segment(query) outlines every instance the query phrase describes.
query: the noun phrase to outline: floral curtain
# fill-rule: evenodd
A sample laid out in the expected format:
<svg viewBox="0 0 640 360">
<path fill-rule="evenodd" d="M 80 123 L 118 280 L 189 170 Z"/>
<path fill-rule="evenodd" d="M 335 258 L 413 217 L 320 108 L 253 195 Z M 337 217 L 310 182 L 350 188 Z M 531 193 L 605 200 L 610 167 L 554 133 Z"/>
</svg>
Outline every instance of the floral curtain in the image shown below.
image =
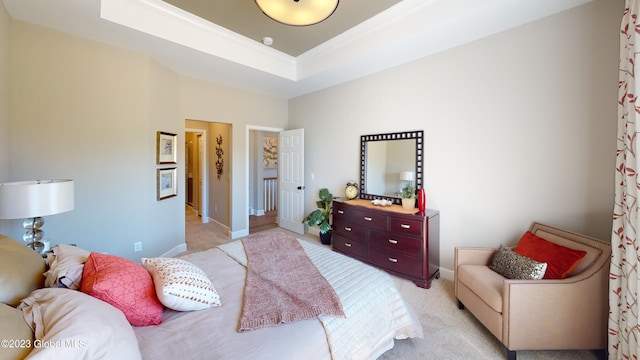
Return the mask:
<svg viewBox="0 0 640 360">
<path fill-rule="evenodd" d="M 640 243 L 637 232 L 640 222 L 638 210 L 640 194 L 640 186 L 638 170 L 640 169 L 640 157 L 637 152 L 639 142 L 638 133 L 640 118 L 640 107 L 636 105 L 639 80 L 635 78 L 638 60 L 638 51 L 635 45 L 640 36 L 640 24 L 638 20 L 638 0 L 626 0 L 625 12 L 621 23 L 618 110 L 618 126 L 615 183 L 615 201 L 611 244 L 613 251 L 611 261 L 609 296 L 610 311 L 608 328 L 609 352 L 609 359 L 637 359 L 640 352 L 640 325 L 638 311 L 638 289 L 640 285 L 639 271 Z"/>
</svg>

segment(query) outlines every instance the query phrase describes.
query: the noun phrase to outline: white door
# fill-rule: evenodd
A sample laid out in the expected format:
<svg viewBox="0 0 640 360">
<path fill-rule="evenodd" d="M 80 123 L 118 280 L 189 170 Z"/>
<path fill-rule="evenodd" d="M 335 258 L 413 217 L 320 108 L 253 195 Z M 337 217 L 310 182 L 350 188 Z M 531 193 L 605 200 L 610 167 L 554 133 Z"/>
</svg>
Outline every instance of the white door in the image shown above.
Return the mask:
<svg viewBox="0 0 640 360">
<path fill-rule="evenodd" d="M 279 188 L 278 221 L 279 226 L 286 229 L 300 234 L 304 234 L 304 225 L 302 222 L 304 215 L 304 129 L 298 129 L 294 130 L 288 130 L 280 132 L 279 141 L 278 167 L 279 173 Z"/>
</svg>

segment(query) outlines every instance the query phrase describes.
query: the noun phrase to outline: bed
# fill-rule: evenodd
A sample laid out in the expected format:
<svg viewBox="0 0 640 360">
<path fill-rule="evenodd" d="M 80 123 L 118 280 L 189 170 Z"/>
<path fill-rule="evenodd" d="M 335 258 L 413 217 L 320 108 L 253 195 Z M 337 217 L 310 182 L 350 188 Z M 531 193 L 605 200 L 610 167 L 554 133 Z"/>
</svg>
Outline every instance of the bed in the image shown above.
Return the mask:
<svg viewBox="0 0 640 360">
<path fill-rule="evenodd" d="M 239 322 L 247 305 L 243 303 L 248 274 L 247 263 L 251 266 L 255 261 L 248 261 L 242 241 L 233 241 L 215 248 L 178 257 L 203 272 L 215 289 L 216 301 L 199 310 L 179 311 L 162 306 L 160 323 L 144 326 L 132 326 L 127 310 L 74 288 L 85 285 L 67 281 L 79 272 L 88 273 L 89 259 L 81 270 L 78 263 L 83 261 L 83 255 L 74 254 L 68 262 L 61 254 L 54 261 L 66 276 L 48 271 L 43 282 L 45 269 L 39 256 L 16 240 L 0 236 L 0 259 L 3 275 L 0 281 L 1 297 L 4 304 L 0 316 L 3 320 L 0 326 L 0 358 L 24 358 L 41 359 L 57 357 L 95 359 L 99 358 L 164 359 L 188 358 L 193 359 L 257 359 L 266 358 L 289 359 L 311 358 L 316 359 L 374 359 L 393 347 L 395 338 L 423 337 L 422 326 L 410 307 L 400 295 L 391 278 L 384 272 L 332 251 L 319 244 L 294 238 L 313 265 L 331 287 L 339 299 L 344 316 L 322 315 L 316 317 L 263 327 L 241 332 Z M 137 303 L 131 310 L 136 311 L 145 307 L 145 303 Z M 158 284 L 156 273 L 151 272 L 152 281 Z M 49 281 L 53 274 L 57 280 Z"/>
</svg>

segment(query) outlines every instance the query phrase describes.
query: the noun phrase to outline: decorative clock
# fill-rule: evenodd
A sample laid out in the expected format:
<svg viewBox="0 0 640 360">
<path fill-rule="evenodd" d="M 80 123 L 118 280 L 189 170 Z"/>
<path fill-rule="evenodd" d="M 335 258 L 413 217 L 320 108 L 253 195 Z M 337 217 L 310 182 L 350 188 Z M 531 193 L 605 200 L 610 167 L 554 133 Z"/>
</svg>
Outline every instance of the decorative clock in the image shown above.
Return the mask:
<svg viewBox="0 0 640 360">
<path fill-rule="evenodd" d="M 353 199 L 357 198 L 359 193 L 358 186 L 356 182 L 349 182 L 346 184 L 345 191 L 345 196 L 349 199 Z"/>
</svg>

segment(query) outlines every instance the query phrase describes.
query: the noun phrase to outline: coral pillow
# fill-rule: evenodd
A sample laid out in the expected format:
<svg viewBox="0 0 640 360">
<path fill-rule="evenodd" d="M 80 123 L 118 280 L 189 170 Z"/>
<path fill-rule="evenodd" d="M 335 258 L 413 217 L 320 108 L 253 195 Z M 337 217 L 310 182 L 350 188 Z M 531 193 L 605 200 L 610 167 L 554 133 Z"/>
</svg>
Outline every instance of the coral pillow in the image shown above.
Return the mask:
<svg viewBox="0 0 640 360">
<path fill-rule="evenodd" d="M 81 291 L 110 304 L 123 312 L 130 324 L 134 326 L 158 325 L 162 321 L 163 306 L 157 298 L 153 281 L 151 276 L 147 270 L 139 264 L 120 257 L 92 252 L 86 262 L 83 271 L 81 286 Z"/>
<path fill-rule="evenodd" d="M 586 251 L 572 249 L 559 245 L 541 238 L 528 231 L 527 231 L 520 240 L 514 249 L 514 252 L 540 262 L 546 262 L 548 265 L 543 279 L 563 279 L 570 276 L 579 263 L 586 254 Z"/>
</svg>

